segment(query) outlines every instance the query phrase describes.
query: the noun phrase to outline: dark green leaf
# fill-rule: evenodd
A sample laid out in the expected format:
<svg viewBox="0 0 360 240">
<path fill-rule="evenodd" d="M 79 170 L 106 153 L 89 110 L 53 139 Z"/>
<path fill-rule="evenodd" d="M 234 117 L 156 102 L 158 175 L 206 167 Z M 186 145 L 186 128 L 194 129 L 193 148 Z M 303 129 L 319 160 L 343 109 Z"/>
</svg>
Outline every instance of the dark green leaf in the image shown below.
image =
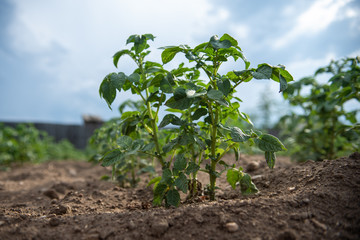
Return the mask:
<svg viewBox="0 0 360 240">
<path fill-rule="evenodd" d="M 175 186 L 184 193 L 187 193 L 188 187 L 188 180 L 184 173 L 180 172 L 182 173 L 180 173 L 178 178 L 176 178 L 175 182 Z"/>
<path fill-rule="evenodd" d="M 172 183 L 172 173 L 170 169 L 169 168 L 165 168 L 164 170 L 163 168 L 162 177 L 160 183 L 166 183 L 167 185 L 171 185 Z"/>
<path fill-rule="evenodd" d="M 262 135 L 261 135 L 257 138 L 255 140 L 256 143 L 261 150 L 267 152 L 272 152 L 283 151 L 287 149 L 285 147 L 278 138 L 269 134 L 264 134 Z"/>
<path fill-rule="evenodd" d="M 280 88 L 279 92 L 282 92 L 287 89 L 287 82 L 285 78 L 280 74 L 279 77 L 280 84 Z"/>
<path fill-rule="evenodd" d="M 132 144 L 132 142 L 133 142 L 131 137 L 127 136 L 121 136 L 117 139 L 117 143 L 121 149 L 125 150 L 129 150 Z"/>
<path fill-rule="evenodd" d="M 208 91 L 207 95 L 210 99 L 215 100 L 222 100 L 224 96 L 222 92 L 218 90 L 212 89 L 209 91 Z"/>
<path fill-rule="evenodd" d="M 198 172 L 198 171 L 200 168 L 200 166 L 193 162 L 189 162 L 188 167 L 186 169 L 186 171 L 185 171 L 188 176 L 189 174 Z"/>
<path fill-rule="evenodd" d="M 252 72 L 252 76 L 256 79 L 270 79 L 272 74 L 272 67 L 270 65 L 266 64 L 261 64 L 255 72 Z"/>
<path fill-rule="evenodd" d="M 100 86 L 99 91 L 100 97 L 104 98 L 107 103 L 109 108 L 111 109 L 111 105 L 114 100 L 116 96 L 116 89 L 112 84 L 107 76 L 103 81 Z"/>
<path fill-rule="evenodd" d="M 168 188 L 168 187 L 165 183 L 161 183 L 161 182 L 157 184 L 154 190 L 153 196 L 154 194 L 153 205 L 155 206 L 159 206 L 161 205 L 165 195 Z"/>
<path fill-rule="evenodd" d="M 185 169 L 187 164 L 187 161 L 183 154 L 178 154 L 175 159 L 174 166 L 174 170 L 181 171 Z"/>
<path fill-rule="evenodd" d="M 174 149 L 177 145 L 178 143 L 178 139 L 175 139 L 173 140 L 168 143 L 164 145 L 162 149 L 164 153 L 167 153 Z"/>
<path fill-rule="evenodd" d="M 246 142 L 250 137 L 250 136 L 244 133 L 240 128 L 236 127 L 231 127 L 230 130 L 230 135 L 232 139 L 232 141 L 237 142 Z"/>
<path fill-rule="evenodd" d="M 214 49 L 217 50 L 223 48 L 230 48 L 232 45 L 230 41 L 226 39 L 227 40 L 220 41 L 218 37 L 218 36 L 214 35 L 216 36 L 211 37 L 210 42 L 209 42 Z"/>
<path fill-rule="evenodd" d="M 206 108 L 200 108 L 196 109 L 196 110 L 192 116 L 193 121 L 194 120 L 197 120 L 201 117 L 206 115 L 208 112 Z"/>
<path fill-rule="evenodd" d="M 132 54 L 130 50 L 125 50 L 127 49 L 119 51 L 118 52 L 114 54 L 113 58 L 113 62 L 115 66 L 116 68 L 118 63 L 118 62 L 120 58 L 121 57 L 126 54 L 130 56 L 132 56 Z"/>
<path fill-rule="evenodd" d="M 275 164 L 276 158 L 275 152 L 265 151 L 265 157 L 267 164 L 270 169 L 273 169 Z"/>
<path fill-rule="evenodd" d="M 116 150 L 111 151 L 105 154 L 105 155 L 102 160 L 102 164 L 101 165 L 105 167 L 113 165 L 123 160 L 124 155 L 120 150 L 116 149 Z"/>
<path fill-rule="evenodd" d="M 183 123 L 183 122 L 180 118 L 173 114 L 169 114 L 165 115 L 163 119 L 159 125 L 159 128 L 162 128 L 168 125 L 169 124 L 178 125 L 182 125 Z"/>
<path fill-rule="evenodd" d="M 169 190 L 166 195 L 166 200 L 167 204 L 171 205 L 172 206 L 178 207 L 180 203 L 180 195 L 176 189 L 171 189 L 173 190 Z"/>
<path fill-rule="evenodd" d="M 230 93 L 231 88 L 230 81 L 227 79 L 223 80 L 219 80 L 217 81 L 217 85 L 220 91 L 226 96 Z"/>
</svg>

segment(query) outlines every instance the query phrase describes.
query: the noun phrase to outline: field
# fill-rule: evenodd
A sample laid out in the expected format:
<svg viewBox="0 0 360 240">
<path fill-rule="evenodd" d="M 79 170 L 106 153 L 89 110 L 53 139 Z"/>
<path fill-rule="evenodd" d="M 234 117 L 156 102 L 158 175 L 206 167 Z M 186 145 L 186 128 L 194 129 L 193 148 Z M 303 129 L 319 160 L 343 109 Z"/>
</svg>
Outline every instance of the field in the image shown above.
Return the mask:
<svg viewBox="0 0 360 240">
<path fill-rule="evenodd" d="M 297 163 L 291 162 L 286 157 L 279 157 L 274 170 L 267 167 L 263 156 L 241 156 L 240 163 L 252 177 L 260 191 L 257 195 L 242 196 L 238 188 L 234 190 L 226 183 L 224 177 L 218 180 L 217 201 L 210 201 L 202 197 L 190 202 L 184 202 L 177 208 L 153 207 L 151 203 L 152 191 L 150 187 L 146 188 L 146 176 L 137 188 L 121 188 L 113 182 L 99 180 L 102 175 L 109 174 L 110 170 L 87 162 L 75 161 L 53 161 L 35 165 L 25 165 L 0 174 L 0 239 L 160 239 L 250 239 L 254 240 L 267 239 L 360 239 L 360 153 L 355 153 L 347 157 L 329 161 Z M 199 180 L 204 184 L 208 182 L 208 177 L 199 173 Z M 230 156 L 226 156 L 225 161 L 232 162 Z"/>
</svg>

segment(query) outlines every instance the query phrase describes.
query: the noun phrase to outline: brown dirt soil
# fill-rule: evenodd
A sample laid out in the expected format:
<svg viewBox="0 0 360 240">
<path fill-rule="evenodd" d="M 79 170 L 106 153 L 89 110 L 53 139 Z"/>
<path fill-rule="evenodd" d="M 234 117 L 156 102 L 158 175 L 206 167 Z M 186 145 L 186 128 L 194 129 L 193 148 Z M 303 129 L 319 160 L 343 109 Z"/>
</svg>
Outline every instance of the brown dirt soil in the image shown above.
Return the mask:
<svg viewBox="0 0 360 240">
<path fill-rule="evenodd" d="M 279 158 L 274 170 L 267 169 L 263 156 L 243 156 L 239 162 L 252 176 L 261 193 L 250 196 L 241 196 L 239 189 L 233 190 L 226 184 L 224 179 L 219 180 L 218 201 L 212 202 L 201 198 L 191 203 L 183 203 L 179 208 L 151 207 L 151 188 L 145 188 L 146 180 L 137 188 L 120 188 L 115 183 L 98 180 L 102 175 L 108 174 L 110 170 L 85 162 L 71 161 L 49 162 L 38 165 L 29 165 L 14 169 L 8 172 L 0 172 L 0 239 L 147 239 L 250 239 L 254 240 L 267 239 L 360 239 L 360 153 L 355 153 L 347 157 L 329 161 L 296 164 L 283 157 Z M 198 176 L 206 184 L 206 176 Z M 227 161 L 232 161 L 229 155 Z"/>
</svg>

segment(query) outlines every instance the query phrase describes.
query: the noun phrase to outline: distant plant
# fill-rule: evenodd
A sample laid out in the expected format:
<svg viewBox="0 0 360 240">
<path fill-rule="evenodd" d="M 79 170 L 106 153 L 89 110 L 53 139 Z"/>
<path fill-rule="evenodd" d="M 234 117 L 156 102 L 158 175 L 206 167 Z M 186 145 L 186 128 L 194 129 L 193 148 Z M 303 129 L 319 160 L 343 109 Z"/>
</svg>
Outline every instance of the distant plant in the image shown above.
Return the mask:
<svg viewBox="0 0 360 240">
<path fill-rule="evenodd" d="M 36 163 L 47 160 L 66 159 L 80 159 L 78 158 L 86 159 L 86 154 L 74 148 L 70 142 L 64 140 L 59 143 L 55 143 L 51 137 L 46 132 L 38 130 L 31 124 L 19 124 L 14 128 L 0 123 L 0 166 L 8 166 L 12 164 L 31 162 Z"/>
<path fill-rule="evenodd" d="M 131 125 L 138 116 L 134 114 L 135 110 L 140 111 L 145 107 L 140 103 L 142 102 L 129 100 L 122 103 L 119 108 L 121 117 L 112 119 L 104 124 L 103 126 L 95 131 L 89 142 L 92 149 L 95 149 L 96 155 L 92 156 L 91 160 L 97 162 L 102 162 L 102 166 L 112 166 L 112 180 L 117 180 L 122 187 L 127 183 L 134 188 L 140 179 L 139 176 L 144 173 L 149 173 L 154 174 L 155 172 L 153 165 L 145 154 L 140 152 L 140 147 L 149 142 L 149 137 L 139 125 L 135 128 Z M 127 107 L 134 111 L 123 111 Z M 103 176 L 103 179 L 108 179 L 108 176 Z"/>
<path fill-rule="evenodd" d="M 152 179 L 149 184 L 154 184 L 154 205 L 161 205 L 164 200 L 167 205 L 179 206 L 180 200 L 180 192 L 189 193 L 188 197 L 193 197 L 197 195 L 198 183 L 196 177 L 199 170 L 209 174 L 210 184 L 206 189 L 210 199 L 215 201 L 216 179 L 223 173 L 217 171 L 217 164 L 224 166 L 227 171 L 227 180 L 233 188 L 239 183 L 241 192 L 245 194 L 254 193 L 258 191 L 248 174 L 244 173 L 241 167 L 237 168 L 222 161 L 223 156 L 231 151 L 235 152 L 235 158 L 239 158 L 240 145 L 244 143 L 255 144 L 265 153 L 265 158 L 269 167 L 273 169 L 276 159 L 275 152 L 286 150 L 284 146 L 276 137 L 252 129 L 248 130 L 243 130 L 238 127 L 225 125 L 230 118 L 239 119 L 252 124 L 249 116 L 239 110 L 241 99 L 234 96 L 236 89 L 241 83 L 248 82 L 253 79 L 271 79 L 280 83 L 280 91 L 284 91 L 292 77 L 282 65 L 274 66 L 267 64 L 261 64 L 256 68 L 249 68 L 250 63 L 245 57 L 237 41 L 225 33 L 220 39 L 216 36 L 211 37 L 209 42 L 203 43 L 194 48 L 185 45 L 165 47 L 161 55 L 163 64 L 143 60 L 150 53 L 148 40 L 154 40 L 154 36 L 150 34 L 143 35 L 133 35 L 128 38 L 127 43 L 133 43 L 133 47 L 117 52 L 113 57 L 115 67 L 123 55 L 129 55 L 138 67 L 128 76 L 122 72 L 108 74 L 101 83 L 99 91 L 110 107 L 118 92 L 129 90 L 140 97 L 145 108 L 140 111 L 123 112 L 122 117 L 127 123 L 127 131 L 118 137 L 122 142 L 130 142 L 114 149 L 105 154 L 101 160 L 103 165 L 116 165 L 125 154 L 139 152 L 156 158 L 162 167 L 162 176 Z M 245 64 L 245 70 L 237 71 L 231 71 L 224 75 L 219 74 L 220 66 L 230 58 L 235 60 L 242 59 Z M 163 65 L 171 61 L 177 53 L 181 53 L 196 66 L 189 68 L 181 64 L 175 69 L 168 71 L 164 69 Z M 171 126 L 175 127 L 167 137 L 165 142 L 159 138 L 162 133 L 158 129 Z M 144 129 L 150 137 L 150 142 L 144 141 L 134 133 L 138 129 Z M 158 126 L 159 111 L 162 106 L 166 106 L 170 114 L 165 115 Z M 200 69 L 205 73 L 207 80 L 200 80 Z M 203 163 L 207 162 L 205 168 L 201 168 Z"/>
<path fill-rule="evenodd" d="M 301 111 L 295 111 L 281 118 L 279 125 L 282 130 L 282 136 L 287 138 L 287 145 L 291 146 L 289 151 L 295 159 L 299 161 L 304 161 L 310 159 L 318 161 L 325 159 L 334 159 L 354 151 L 359 151 L 360 147 L 360 132 L 359 115 L 360 107 L 350 111 L 345 109 L 348 102 L 356 103 L 360 101 L 360 57 L 355 58 L 347 58 L 336 61 L 332 61 L 328 66 L 320 68 L 315 72 L 314 76 L 306 77 L 289 85 L 287 90 L 283 94 L 284 98 L 288 100 L 292 106 L 300 108 Z M 315 79 L 322 74 L 326 74 L 331 76 L 327 83 L 321 83 Z"/>
</svg>

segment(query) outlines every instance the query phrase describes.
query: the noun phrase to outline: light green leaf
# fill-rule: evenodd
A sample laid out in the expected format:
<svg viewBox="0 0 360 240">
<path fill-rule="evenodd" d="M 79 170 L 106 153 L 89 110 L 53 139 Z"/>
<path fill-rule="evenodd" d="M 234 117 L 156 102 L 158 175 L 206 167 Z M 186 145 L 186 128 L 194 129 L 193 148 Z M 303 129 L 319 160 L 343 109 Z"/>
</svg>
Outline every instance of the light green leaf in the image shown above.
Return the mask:
<svg viewBox="0 0 360 240">
<path fill-rule="evenodd" d="M 240 183 L 241 191 L 243 195 L 247 195 L 257 193 L 259 191 L 255 185 L 252 181 L 250 175 L 246 173 L 245 172 L 240 181 Z"/>
<path fill-rule="evenodd" d="M 234 168 L 232 168 L 228 170 L 227 173 L 226 178 L 227 176 L 227 181 L 231 186 L 234 190 L 236 188 L 236 184 L 239 180 L 240 176 L 239 174 L 239 170 Z"/>
<path fill-rule="evenodd" d="M 168 47 L 162 52 L 161 56 L 163 64 L 165 64 L 169 62 L 174 58 L 177 53 L 182 51 L 183 50 L 179 47 Z"/>
</svg>

